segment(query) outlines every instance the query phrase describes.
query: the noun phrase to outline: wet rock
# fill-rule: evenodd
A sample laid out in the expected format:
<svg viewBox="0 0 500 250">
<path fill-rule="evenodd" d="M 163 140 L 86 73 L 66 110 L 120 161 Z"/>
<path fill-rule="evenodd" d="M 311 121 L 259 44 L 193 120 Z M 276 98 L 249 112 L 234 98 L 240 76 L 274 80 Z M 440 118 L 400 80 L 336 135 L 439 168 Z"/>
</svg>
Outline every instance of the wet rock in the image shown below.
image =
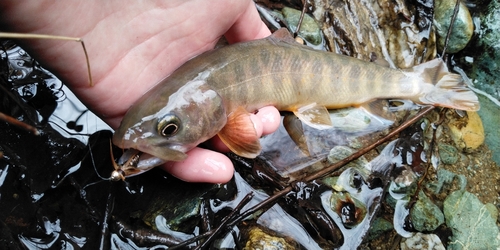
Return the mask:
<svg viewBox="0 0 500 250">
<path fill-rule="evenodd" d="M 409 167 L 408 166 L 404 166 L 404 170 L 402 170 L 400 175 L 398 176 L 390 183 L 389 192 L 392 197 L 398 200 L 408 196 L 408 192 L 411 191 L 418 178 L 414 171 Z"/>
<path fill-rule="evenodd" d="M 415 204 L 412 208 L 410 212 L 410 217 L 415 230 L 422 232 L 423 231 L 433 231 L 439 226 L 444 223 L 444 216 L 439 207 L 432 202 L 425 194 L 424 192 L 420 191 L 417 202 Z"/>
<path fill-rule="evenodd" d="M 296 249 L 296 246 L 292 246 L 292 245 L 286 242 L 286 240 L 280 237 L 273 236 L 265 232 L 259 228 L 252 228 L 249 233 L 249 238 L 243 250 L 256 249 L 268 250 L 275 249 Z"/>
<path fill-rule="evenodd" d="M 333 192 L 330 199 L 330 205 L 331 209 L 337 213 L 340 217 L 343 224 L 346 228 L 352 228 L 356 226 L 363 221 L 365 217 L 367 212 L 365 204 L 353 197 L 349 193 L 339 192 Z"/>
<path fill-rule="evenodd" d="M 469 42 L 472 36 L 474 29 L 473 22 L 468 8 L 460 1 L 459 11 L 454 24 L 446 51 L 448 53 L 456 53 L 465 48 L 465 47 Z M 452 16 L 454 12 L 456 1 L 444 0 L 435 0 L 435 13 L 434 17 L 436 30 L 438 35 L 438 48 L 441 52 L 444 46 L 446 37 L 451 23 Z"/>
<path fill-rule="evenodd" d="M 459 154 L 457 149 L 454 147 L 448 144 L 439 144 L 438 146 L 439 154 L 441 161 L 443 164 L 447 164 L 451 165 L 456 163 L 457 162 L 459 158 Z"/>
<path fill-rule="evenodd" d="M 303 18 L 298 35 L 304 39 L 308 42 L 314 45 L 320 45 L 323 40 L 319 26 L 316 22 L 310 15 L 306 13 Z M 299 20 L 300 19 L 301 11 L 292 8 L 284 7 L 281 11 L 289 27 L 288 27 L 292 32 L 296 31 Z"/>
<path fill-rule="evenodd" d="M 389 231 L 393 229 L 393 227 L 392 223 L 388 221 L 383 218 L 377 217 L 374 221 L 369 230 L 367 238 L 370 241 L 375 239 L 379 237 L 384 233 Z"/>
<path fill-rule="evenodd" d="M 471 151 L 477 149 L 484 142 L 485 138 L 484 130 L 482 122 L 477 112 L 467 112 L 467 117 L 461 118 L 455 115 L 449 120 L 448 127 L 451 133 L 450 134 L 456 146 L 460 150 Z"/>
<path fill-rule="evenodd" d="M 459 190 L 452 193 L 446 198 L 443 205 L 443 209 L 447 226 L 452 229 L 452 236 L 448 245 L 448 249 L 477 249 L 478 245 L 482 249 L 497 249 L 500 245 L 497 237 L 499 234 L 499 230 L 487 207 L 479 201 L 479 199 L 474 195 L 466 191 Z"/>
<path fill-rule="evenodd" d="M 445 250 L 445 248 L 442 243 L 440 239 L 437 235 L 433 234 L 427 234 L 417 233 L 412 236 L 413 237 L 407 238 L 403 238 L 400 245 L 401 249 L 402 250 L 403 250 L 425 249 L 430 250 Z"/>
</svg>

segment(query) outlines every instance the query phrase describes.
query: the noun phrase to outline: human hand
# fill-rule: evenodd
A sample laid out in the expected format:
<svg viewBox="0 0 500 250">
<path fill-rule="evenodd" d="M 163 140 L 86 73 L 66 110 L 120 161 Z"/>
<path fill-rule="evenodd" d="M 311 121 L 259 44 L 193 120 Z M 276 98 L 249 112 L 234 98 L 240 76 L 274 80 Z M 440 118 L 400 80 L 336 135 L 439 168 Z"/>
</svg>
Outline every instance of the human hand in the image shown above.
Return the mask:
<svg viewBox="0 0 500 250">
<path fill-rule="evenodd" d="M 232 1 L 228 0 L 213 1 L 199 0 L 142 1 L 125 4 L 119 1 L 88 1 L 69 4 L 63 1 L 12 1 L 0 1 L 0 28 L 15 32 L 71 36 L 83 38 L 89 54 L 94 86 L 89 86 L 85 59 L 80 46 L 71 42 L 44 40 L 20 41 L 29 52 L 70 87 L 81 100 L 113 128 L 117 128 L 123 116 L 130 106 L 151 87 L 192 57 L 213 48 L 221 35 L 225 35 L 230 43 L 261 38 L 271 34 L 260 19 L 253 2 L 249 0 Z M 163 168 L 182 180 L 194 182 L 226 182 L 232 177 L 233 169 L 230 159 L 219 153 L 206 149 L 196 148 L 188 153 L 188 160 L 169 163 Z M 280 120 L 278 111 L 274 108 L 268 107 L 260 110 L 252 119 L 258 133 L 267 134 L 277 129 Z M 213 144 L 215 149 L 223 151 L 229 150 L 215 140 Z"/>
</svg>

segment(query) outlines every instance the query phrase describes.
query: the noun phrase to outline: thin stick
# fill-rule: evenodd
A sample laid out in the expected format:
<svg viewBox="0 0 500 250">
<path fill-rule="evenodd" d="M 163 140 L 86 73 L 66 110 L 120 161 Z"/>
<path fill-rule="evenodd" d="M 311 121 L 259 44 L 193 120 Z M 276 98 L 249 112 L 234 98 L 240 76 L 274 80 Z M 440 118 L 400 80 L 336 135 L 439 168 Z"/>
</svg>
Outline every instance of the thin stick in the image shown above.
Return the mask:
<svg viewBox="0 0 500 250">
<path fill-rule="evenodd" d="M 204 242 L 194 249 L 203 249 L 211 243 L 211 242 L 218 233 L 225 229 L 230 220 L 234 217 L 234 215 L 238 212 L 253 198 L 254 194 L 251 192 L 244 197 L 241 201 L 233 210 L 233 211 L 224 218 L 219 226 L 214 230 L 211 230 L 214 232 L 207 237 Z"/>
<path fill-rule="evenodd" d="M 456 0 L 456 2 L 453 15 L 452 15 L 449 28 L 445 39 L 445 43 L 443 47 L 442 56 L 444 58 L 449 41 L 455 21 L 459 11 L 460 1 L 461 0 Z"/>
<path fill-rule="evenodd" d="M 350 162 L 360 157 L 366 153 L 384 143 L 408 127 L 413 124 L 431 111 L 436 107 L 430 106 L 425 108 L 416 115 L 399 126 L 391 132 L 382 138 L 376 141 L 370 145 L 362 149 L 340 161 L 335 163 L 324 169 L 314 174 L 303 179 L 302 182 L 309 182 L 322 177 L 340 168 Z M 247 217 L 257 211 L 270 204 L 294 189 L 290 186 L 289 186 L 284 189 L 276 193 L 272 196 L 261 202 L 253 207 L 242 213 L 233 221 L 239 221 Z M 232 222 L 228 225 L 232 227 Z"/>
<path fill-rule="evenodd" d="M 0 112 L 0 120 L 2 120 L 30 132 L 37 136 L 40 135 L 39 131 L 34 127 L 30 125 L 20 121 L 16 119 L 15 118 Z"/>
<path fill-rule="evenodd" d="M 21 39 L 37 39 L 58 40 L 71 41 L 80 42 L 82 46 L 86 59 L 86 63 L 88 71 L 89 83 L 92 88 L 93 83 L 90 65 L 88 54 L 84 42 L 81 38 L 70 37 L 64 36 L 58 36 L 39 34 L 24 34 L 16 33 L 0 32 L 0 37 L 4 38 Z"/>
<path fill-rule="evenodd" d="M 298 20 L 297 26 L 295 31 L 294 36 L 297 36 L 299 32 L 301 25 L 303 21 L 304 16 L 306 11 L 307 5 L 307 0 L 303 0 L 302 3 L 303 1 L 303 6 L 300 17 L 299 18 L 299 22 Z"/>
</svg>

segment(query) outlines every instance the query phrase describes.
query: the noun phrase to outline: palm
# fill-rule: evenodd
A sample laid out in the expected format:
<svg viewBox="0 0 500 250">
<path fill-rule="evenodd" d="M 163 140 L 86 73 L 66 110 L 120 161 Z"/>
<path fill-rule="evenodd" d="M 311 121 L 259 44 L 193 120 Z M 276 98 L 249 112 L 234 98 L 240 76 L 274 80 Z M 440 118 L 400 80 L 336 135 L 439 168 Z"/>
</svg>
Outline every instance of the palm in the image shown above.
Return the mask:
<svg viewBox="0 0 500 250">
<path fill-rule="evenodd" d="M 32 52 L 74 90 L 77 95 L 93 110 L 100 115 L 113 127 L 117 127 L 122 117 L 130 105 L 156 83 L 190 58 L 213 47 L 219 38 L 234 25 L 229 34 L 232 41 L 255 39 L 267 35 L 268 31 L 259 20 L 255 20 L 255 15 L 250 15 L 252 1 L 215 1 L 194 0 L 189 1 L 136 2 L 133 6 L 115 2 L 109 3 L 100 1 L 90 2 L 69 8 L 65 2 L 55 1 L 48 9 L 46 3 L 39 4 L 41 10 L 31 2 L 23 2 L 19 4 L 0 3 L 13 15 L 3 16 L 9 19 L 4 21 L 15 24 L 8 26 L 19 32 L 38 33 L 82 37 L 86 44 L 94 80 L 94 87 L 89 87 L 84 57 L 81 49 L 76 43 L 56 41 L 28 41 Z M 36 12 L 38 17 L 36 22 L 19 12 Z M 244 31 L 239 30 L 238 25 L 243 26 L 242 22 L 249 22 Z M 203 10 L 193 15 L 195 9 Z"/>
<path fill-rule="evenodd" d="M 16 32 L 71 36 L 83 38 L 89 54 L 94 86 L 89 86 L 86 63 L 82 49 L 78 44 L 70 42 L 46 40 L 19 41 L 47 68 L 53 72 L 70 87 L 87 106 L 113 127 L 117 127 L 128 108 L 151 87 L 193 56 L 212 48 L 223 33 L 230 42 L 244 41 L 265 37 L 270 33 L 260 19 L 251 0 L 222 0 L 216 1 L 196 0 L 140 1 L 130 2 L 93 0 L 82 2 L 50 1 L 28 1 L 6 0 L 0 2 L 0 26 L 2 30 Z M 225 156 L 206 149 L 195 148 L 189 152 L 187 161 L 167 164 L 164 168 L 169 172 L 186 181 L 217 182 L 226 182 L 231 178 L 233 171 L 231 162 Z M 279 119 L 268 119 L 256 118 L 253 125 L 265 134 L 274 131 L 279 123 Z M 277 109 L 261 109 L 262 116 L 279 117 Z"/>
</svg>

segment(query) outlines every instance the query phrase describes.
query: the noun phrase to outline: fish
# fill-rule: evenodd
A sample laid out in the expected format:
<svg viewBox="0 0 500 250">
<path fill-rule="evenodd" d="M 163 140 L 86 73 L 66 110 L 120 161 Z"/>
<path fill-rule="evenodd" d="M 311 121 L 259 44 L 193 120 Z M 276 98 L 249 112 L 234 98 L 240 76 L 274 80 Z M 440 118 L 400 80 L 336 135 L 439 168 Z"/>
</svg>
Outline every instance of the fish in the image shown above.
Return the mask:
<svg viewBox="0 0 500 250">
<path fill-rule="evenodd" d="M 319 129 L 324 129 L 332 126 L 327 110 L 362 105 L 378 99 L 408 99 L 421 105 L 432 105 L 469 111 L 477 111 L 479 107 L 478 97 L 464 84 L 460 75 L 449 72 L 442 60 L 435 59 L 405 70 L 391 68 L 330 52 L 316 50 L 297 43 L 286 29 L 279 29 L 267 38 L 230 45 L 203 53 L 191 59 L 157 84 L 130 107 L 112 138 L 114 144 L 129 151 L 120 158 L 121 163 L 133 162 L 134 165 L 124 166 L 120 174 L 126 177 L 136 175 L 168 161 L 182 161 L 187 157 L 186 152 L 217 134 L 234 154 L 253 159 L 262 151 L 259 140 L 249 114 L 265 106 L 275 106 L 278 110 L 291 112 L 307 125 Z"/>
</svg>

